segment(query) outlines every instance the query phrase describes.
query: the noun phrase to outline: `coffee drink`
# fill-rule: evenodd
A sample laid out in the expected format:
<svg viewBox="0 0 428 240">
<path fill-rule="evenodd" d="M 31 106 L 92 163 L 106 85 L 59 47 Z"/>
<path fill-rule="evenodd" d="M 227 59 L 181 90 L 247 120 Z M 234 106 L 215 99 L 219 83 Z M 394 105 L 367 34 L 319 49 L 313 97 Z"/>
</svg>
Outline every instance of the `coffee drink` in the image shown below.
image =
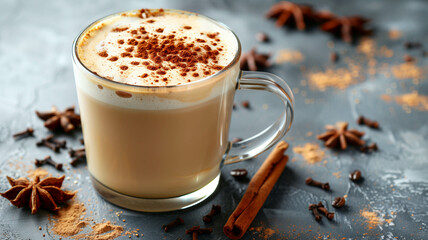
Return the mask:
<svg viewBox="0 0 428 240">
<path fill-rule="evenodd" d="M 141 10 L 127 12 L 111 16 L 94 23 L 82 33 L 77 42 L 75 51 L 80 62 L 86 70 L 75 66 L 75 76 L 89 171 L 94 178 L 110 189 L 126 195 L 142 198 L 167 198 L 179 196 L 193 192 L 206 185 L 218 176 L 221 159 L 228 146 L 228 134 L 234 95 L 239 73 L 239 65 L 236 60 L 239 44 L 233 33 L 208 18 L 182 12 L 155 10 Z"/>
</svg>

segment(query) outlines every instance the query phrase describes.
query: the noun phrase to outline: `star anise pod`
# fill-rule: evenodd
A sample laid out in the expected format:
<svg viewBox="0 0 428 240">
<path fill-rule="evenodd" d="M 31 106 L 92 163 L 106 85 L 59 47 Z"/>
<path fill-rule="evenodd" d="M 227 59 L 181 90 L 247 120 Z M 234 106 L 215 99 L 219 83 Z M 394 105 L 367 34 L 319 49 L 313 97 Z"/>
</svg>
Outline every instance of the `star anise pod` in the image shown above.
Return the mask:
<svg viewBox="0 0 428 240">
<path fill-rule="evenodd" d="M 296 26 L 300 30 L 304 30 L 309 23 L 314 22 L 315 18 L 315 15 L 313 11 L 311 6 L 307 5 L 297 4 L 290 2 L 286 1 L 282 1 L 273 5 L 270 9 L 266 14 L 266 17 L 271 18 L 277 18 L 276 25 L 278 27 L 285 25 L 291 26 L 292 25 Z"/>
<path fill-rule="evenodd" d="M 323 12 L 320 14 L 318 14 L 318 18 L 325 22 L 320 26 L 322 30 L 333 34 L 341 37 L 343 41 L 350 43 L 352 42 L 355 36 L 360 35 L 366 35 L 371 33 L 371 30 L 365 29 L 365 24 L 371 20 L 359 16 L 337 17 L 332 14 L 328 14 L 328 12 Z"/>
<path fill-rule="evenodd" d="M 348 129 L 348 122 L 337 122 L 336 126 L 328 125 L 324 128 L 328 131 L 316 137 L 325 142 L 325 147 L 332 148 L 339 147 L 343 150 L 347 148 L 348 144 L 356 146 L 363 146 L 366 142 L 360 138 L 366 133 L 353 129 Z"/>
<path fill-rule="evenodd" d="M 48 177 L 41 181 L 37 175 L 34 182 L 30 182 L 27 178 L 22 178 L 14 179 L 8 176 L 7 178 L 12 188 L 5 192 L 0 194 L 2 196 L 8 199 L 11 203 L 19 208 L 29 205 L 32 214 L 36 213 L 40 207 L 53 211 L 59 210 L 57 203 L 62 203 L 72 198 L 76 193 L 67 191 L 60 190 L 65 176 L 57 178 L 53 177 Z"/>
<path fill-rule="evenodd" d="M 74 106 L 67 108 L 62 112 L 58 111 L 56 107 L 52 107 L 52 110 L 49 112 L 42 112 L 36 111 L 37 116 L 44 121 L 44 126 L 50 130 L 54 130 L 58 128 L 62 128 L 65 132 L 70 132 L 81 125 L 81 122 L 80 115 L 75 113 L 75 111 Z"/>
<path fill-rule="evenodd" d="M 271 64 L 269 60 L 270 56 L 270 54 L 261 54 L 256 52 L 256 48 L 253 48 L 247 53 L 242 54 L 240 62 L 240 66 L 241 70 L 247 70 L 256 71 L 261 68 L 265 68 L 271 66 Z"/>
</svg>

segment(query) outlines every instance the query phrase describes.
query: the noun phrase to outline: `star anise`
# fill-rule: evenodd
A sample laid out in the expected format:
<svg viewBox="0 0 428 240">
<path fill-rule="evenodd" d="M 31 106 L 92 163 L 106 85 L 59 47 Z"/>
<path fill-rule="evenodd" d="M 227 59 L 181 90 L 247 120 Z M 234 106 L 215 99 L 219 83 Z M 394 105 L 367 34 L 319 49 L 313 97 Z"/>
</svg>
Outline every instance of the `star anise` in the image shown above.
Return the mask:
<svg viewBox="0 0 428 240">
<path fill-rule="evenodd" d="M 277 18 L 276 24 L 277 28 L 287 24 L 289 26 L 294 25 L 300 30 L 304 30 L 309 23 L 314 22 L 315 18 L 315 15 L 313 11 L 311 6 L 307 5 L 297 4 L 290 2 L 286 1 L 282 1 L 273 5 L 267 13 L 266 12 L 266 17 L 271 18 Z"/>
<path fill-rule="evenodd" d="M 332 148 L 339 147 L 343 150 L 347 148 L 348 144 L 356 146 L 363 146 L 366 142 L 360 138 L 366 133 L 353 129 L 348 129 L 348 122 L 337 122 L 336 126 L 328 125 L 324 128 L 328 131 L 316 137 L 325 142 L 325 147 Z"/>
<path fill-rule="evenodd" d="M 371 20 L 359 16 L 337 17 L 332 14 L 328 14 L 328 12 L 323 12 L 322 14 L 318 14 L 318 19 L 325 21 L 321 26 L 322 30 L 333 34 L 341 37 L 343 41 L 350 43 L 352 42 L 355 36 L 360 35 L 366 35 L 371 33 L 371 30 L 365 29 L 365 24 Z"/>
<path fill-rule="evenodd" d="M 256 48 L 253 48 L 247 53 L 242 54 L 240 62 L 240 66 L 241 70 L 247 70 L 256 71 L 261 68 L 265 68 L 270 66 L 271 64 L 269 60 L 270 56 L 270 54 L 264 54 L 258 53 L 256 52 Z"/>
<path fill-rule="evenodd" d="M 29 205 L 32 214 L 36 213 L 40 207 L 53 211 L 59 210 L 57 203 L 62 203 L 72 198 L 76 194 L 73 192 L 60 190 L 65 176 L 59 177 L 60 178 L 50 177 L 46 178 L 40 182 L 39 176 L 36 177 L 34 182 L 30 182 L 27 178 L 22 178 L 14 179 L 8 176 L 7 178 L 12 188 L 5 192 L 0 194 L 2 196 L 8 199 L 11 203 L 19 208 Z"/>
<path fill-rule="evenodd" d="M 49 112 L 42 112 L 36 111 L 37 116 L 44 121 L 44 126 L 50 130 L 54 130 L 58 128 L 62 128 L 65 132 L 70 132 L 81 125 L 81 122 L 80 115 L 75 113 L 75 111 L 74 106 L 67 108 L 62 112 L 58 111 L 56 107 L 52 107 L 52 110 Z"/>
</svg>

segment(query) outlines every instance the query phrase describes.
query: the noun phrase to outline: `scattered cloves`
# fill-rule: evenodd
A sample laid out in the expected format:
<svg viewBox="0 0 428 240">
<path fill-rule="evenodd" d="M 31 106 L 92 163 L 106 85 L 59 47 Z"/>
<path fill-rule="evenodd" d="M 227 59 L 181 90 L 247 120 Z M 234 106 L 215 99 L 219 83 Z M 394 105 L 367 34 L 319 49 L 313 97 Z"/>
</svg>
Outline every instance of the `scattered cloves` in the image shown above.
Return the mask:
<svg viewBox="0 0 428 240">
<path fill-rule="evenodd" d="M 317 206 L 317 210 L 322 213 L 326 216 L 328 220 L 333 220 L 334 216 L 334 213 L 333 212 L 329 212 L 322 203 L 323 202 L 319 202 Z"/>
<path fill-rule="evenodd" d="M 26 130 L 22 131 L 19 132 L 14 134 L 13 137 L 13 138 L 18 139 L 24 138 L 26 137 L 33 136 L 34 130 L 33 128 L 27 128 Z"/>
<path fill-rule="evenodd" d="M 329 189 L 330 191 L 330 187 L 328 182 L 324 183 L 316 181 L 309 177 L 307 178 L 306 178 L 305 182 L 307 185 L 314 186 L 321 188 L 328 191 Z"/>
<path fill-rule="evenodd" d="M 340 208 L 344 206 L 346 202 L 345 198 L 343 197 L 336 197 L 332 202 L 332 206 L 336 208 Z"/>
<path fill-rule="evenodd" d="M 236 178 L 241 178 L 245 177 L 248 173 L 249 172 L 245 169 L 234 169 L 230 171 L 231 176 L 235 177 Z"/>
<path fill-rule="evenodd" d="M 409 41 L 404 43 L 404 47 L 407 49 L 410 49 L 421 48 L 422 46 L 423 45 L 419 42 L 413 42 Z"/>
<path fill-rule="evenodd" d="M 69 152 L 69 156 L 73 158 L 72 159 L 70 162 L 70 165 L 75 166 L 76 166 L 79 161 L 81 160 L 85 160 L 86 158 L 86 153 L 85 148 L 82 148 L 78 149 L 70 149 Z"/>
<path fill-rule="evenodd" d="M 411 56 L 407 54 L 403 57 L 403 61 L 406 62 L 414 62 L 415 60 L 416 59 Z"/>
<path fill-rule="evenodd" d="M 192 236 L 192 240 L 198 240 L 198 235 L 207 234 L 212 232 L 214 230 L 211 228 L 200 228 L 200 226 L 195 226 L 191 228 L 187 230 L 186 229 L 186 234 L 191 234 Z"/>
<path fill-rule="evenodd" d="M 378 147 L 376 143 L 373 143 L 367 146 L 362 146 L 360 149 L 361 152 L 366 153 L 370 151 L 370 152 L 373 151 L 377 151 L 378 149 Z"/>
<path fill-rule="evenodd" d="M 39 160 L 40 159 L 35 159 L 35 165 L 39 167 L 40 166 L 45 165 L 43 164 L 48 164 L 54 167 L 58 170 L 62 170 L 63 168 L 63 164 L 55 162 L 51 157 L 50 155 L 49 155 L 44 158 L 45 159 Z"/>
<path fill-rule="evenodd" d="M 256 39 L 260 42 L 269 42 L 270 40 L 269 36 L 265 33 L 263 32 L 261 32 L 256 35 Z"/>
<path fill-rule="evenodd" d="M 184 220 L 180 217 L 177 217 L 175 220 L 169 223 L 162 226 L 162 228 L 163 228 L 165 232 L 167 232 L 172 228 L 176 227 L 176 226 L 184 224 Z"/>
<path fill-rule="evenodd" d="M 40 141 L 35 144 L 39 147 L 42 146 L 44 146 L 50 148 L 51 150 L 55 152 L 59 152 L 60 147 L 56 144 L 50 142 L 45 139 L 41 139 Z"/>
<path fill-rule="evenodd" d="M 331 52 L 330 56 L 330 60 L 332 63 L 336 63 L 338 61 L 339 57 L 337 53 L 335 52 Z"/>
<path fill-rule="evenodd" d="M 365 125 L 371 128 L 378 129 L 380 126 L 378 122 L 377 121 L 371 120 L 361 115 L 357 120 L 357 124 L 361 125 Z"/>
<path fill-rule="evenodd" d="M 241 104 L 242 107 L 249 109 L 251 108 L 250 103 L 248 100 L 244 100 L 246 101 L 242 101 Z"/>
<path fill-rule="evenodd" d="M 360 180 L 361 178 L 361 171 L 359 170 L 355 170 L 349 174 L 349 176 L 350 180 L 351 180 L 355 182 Z"/>
<path fill-rule="evenodd" d="M 60 152 L 58 151 L 62 148 L 66 148 L 66 141 L 64 140 L 59 140 L 55 139 L 53 135 L 48 135 L 46 138 L 42 139 L 38 142 L 35 144 L 38 146 L 44 146 L 49 148 L 55 152 Z"/>
<path fill-rule="evenodd" d="M 220 213 L 221 211 L 221 206 L 219 205 L 212 205 L 212 207 L 209 213 L 203 217 L 203 221 L 206 223 L 208 223 L 212 222 L 212 217 L 215 215 Z"/>
<path fill-rule="evenodd" d="M 321 221 L 322 217 L 319 212 L 317 208 L 318 208 L 318 205 L 314 204 L 310 204 L 309 207 L 309 211 L 310 209 L 315 217 L 316 222 L 317 221 Z"/>
</svg>

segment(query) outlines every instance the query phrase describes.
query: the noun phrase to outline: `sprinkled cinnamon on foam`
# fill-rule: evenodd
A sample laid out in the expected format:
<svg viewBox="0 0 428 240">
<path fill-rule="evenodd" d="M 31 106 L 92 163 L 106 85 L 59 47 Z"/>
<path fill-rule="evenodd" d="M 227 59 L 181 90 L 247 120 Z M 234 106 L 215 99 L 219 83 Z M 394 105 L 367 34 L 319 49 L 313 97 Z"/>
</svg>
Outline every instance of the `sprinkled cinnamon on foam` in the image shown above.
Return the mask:
<svg viewBox="0 0 428 240">
<path fill-rule="evenodd" d="M 100 76 L 116 81 L 135 85 L 154 86 L 176 85 L 188 82 L 196 81 L 220 71 L 232 61 L 237 49 L 237 43 L 232 33 L 224 29 L 207 19 L 198 16 L 172 13 L 165 11 L 153 13 L 148 10 L 141 10 L 136 14 L 124 14 L 106 19 L 85 33 L 78 45 L 78 56 L 86 67 Z"/>
</svg>

